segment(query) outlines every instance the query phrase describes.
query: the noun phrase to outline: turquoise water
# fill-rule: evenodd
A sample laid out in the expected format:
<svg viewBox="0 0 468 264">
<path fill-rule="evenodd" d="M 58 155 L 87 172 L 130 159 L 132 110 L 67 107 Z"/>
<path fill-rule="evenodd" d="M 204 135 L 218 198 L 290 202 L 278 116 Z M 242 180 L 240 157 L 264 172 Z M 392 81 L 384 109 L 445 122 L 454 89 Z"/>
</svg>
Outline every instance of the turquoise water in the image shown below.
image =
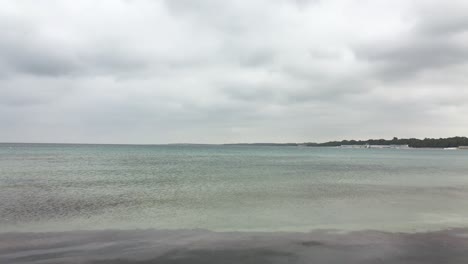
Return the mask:
<svg viewBox="0 0 468 264">
<path fill-rule="evenodd" d="M 0 144 L 0 232 L 29 231 L 39 232 L 50 231 L 153 228 L 158 229 L 188 229 L 199 228 L 218 231 L 308 231 L 315 229 L 411 231 L 432 230 L 468 226 L 468 151 L 368 149 L 350 149 L 294 147 L 217 146 L 163 146 Z"/>
</svg>

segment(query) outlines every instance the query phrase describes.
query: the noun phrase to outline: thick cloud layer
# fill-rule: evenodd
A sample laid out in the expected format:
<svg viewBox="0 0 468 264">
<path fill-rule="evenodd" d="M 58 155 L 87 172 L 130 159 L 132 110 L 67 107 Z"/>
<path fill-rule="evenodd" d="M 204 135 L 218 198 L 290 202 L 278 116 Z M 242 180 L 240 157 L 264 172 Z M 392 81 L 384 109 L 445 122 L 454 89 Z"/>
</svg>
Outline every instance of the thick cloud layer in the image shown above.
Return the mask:
<svg viewBox="0 0 468 264">
<path fill-rule="evenodd" d="M 438 1 L 434 0 L 329 0 L 250 0 L 246 1 L 190 0 L 147 0 L 61 1 L 5 0 L 0 11 L 0 141 L 45 142 L 148 143 L 188 142 L 213 143 L 236 142 L 304 142 L 346 138 L 393 137 L 442 137 L 468 134 L 468 2 L 463 0 Z"/>
</svg>

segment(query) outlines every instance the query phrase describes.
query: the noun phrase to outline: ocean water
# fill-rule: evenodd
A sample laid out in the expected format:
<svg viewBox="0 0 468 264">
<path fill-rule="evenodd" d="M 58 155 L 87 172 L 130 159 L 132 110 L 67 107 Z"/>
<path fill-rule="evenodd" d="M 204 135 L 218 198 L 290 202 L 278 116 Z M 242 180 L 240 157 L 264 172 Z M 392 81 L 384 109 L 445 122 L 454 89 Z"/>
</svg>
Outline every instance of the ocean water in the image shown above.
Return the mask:
<svg viewBox="0 0 468 264">
<path fill-rule="evenodd" d="M 353 149 L 294 147 L 236 146 L 175 146 L 20 144 L 0 144 L 0 233 L 124 229 L 204 229 L 214 231 L 259 231 L 272 232 L 283 231 L 306 232 L 319 229 L 330 229 L 346 231 L 369 230 L 416 232 L 468 227 L 468 151 L 451 151 L 424 149 L 397 150 L 393 149 Z"/>
</svg>

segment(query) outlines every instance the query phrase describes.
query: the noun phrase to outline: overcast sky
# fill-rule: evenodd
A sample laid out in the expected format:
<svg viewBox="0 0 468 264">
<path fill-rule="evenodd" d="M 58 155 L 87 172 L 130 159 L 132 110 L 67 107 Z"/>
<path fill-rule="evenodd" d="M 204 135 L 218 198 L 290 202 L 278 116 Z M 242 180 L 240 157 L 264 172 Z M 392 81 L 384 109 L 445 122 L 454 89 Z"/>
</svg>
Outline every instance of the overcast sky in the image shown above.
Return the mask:
<svg viewBox="0 0 468 264">
<path fill-rule="evenodd" d="M 233 0 L 229 1 L 211 0 L 68 0 L 2 0 L 0 8 L 0 142 L 166 143 L 183 142 L 210 143 L 243 142 L 315 142 L 338 139 L 354 139 L 401 137 L 439 137 L 468 135 L 468 0 Z"/>
</svg>

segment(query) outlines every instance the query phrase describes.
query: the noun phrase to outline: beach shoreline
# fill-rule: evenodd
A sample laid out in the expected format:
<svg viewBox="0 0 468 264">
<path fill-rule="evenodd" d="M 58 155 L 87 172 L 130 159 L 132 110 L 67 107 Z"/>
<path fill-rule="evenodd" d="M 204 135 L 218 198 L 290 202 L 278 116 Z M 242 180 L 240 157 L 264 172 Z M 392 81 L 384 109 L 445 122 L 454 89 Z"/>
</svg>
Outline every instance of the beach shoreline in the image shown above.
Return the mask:
<svg viewBox="0 0 468 264">
<path fill-rule="evenodd" d="M 216 232 L 204 230 L 125 230 L 75 231 L 44 233 L 0 233 L 0 263 L 97 263 L 101 264 L 120 263 L 130 264 L 155 263 L 354 263 L 390 263 L 394 264 L 413 263 L 461 263 L 468 258 L 468 228 L 437 231 L 412 233 L 373 231 L 355 231 L 347 233 L 341 233 L 334 230 L 318 230 L 305 233 L 271 232 Z"/>
</svg>

